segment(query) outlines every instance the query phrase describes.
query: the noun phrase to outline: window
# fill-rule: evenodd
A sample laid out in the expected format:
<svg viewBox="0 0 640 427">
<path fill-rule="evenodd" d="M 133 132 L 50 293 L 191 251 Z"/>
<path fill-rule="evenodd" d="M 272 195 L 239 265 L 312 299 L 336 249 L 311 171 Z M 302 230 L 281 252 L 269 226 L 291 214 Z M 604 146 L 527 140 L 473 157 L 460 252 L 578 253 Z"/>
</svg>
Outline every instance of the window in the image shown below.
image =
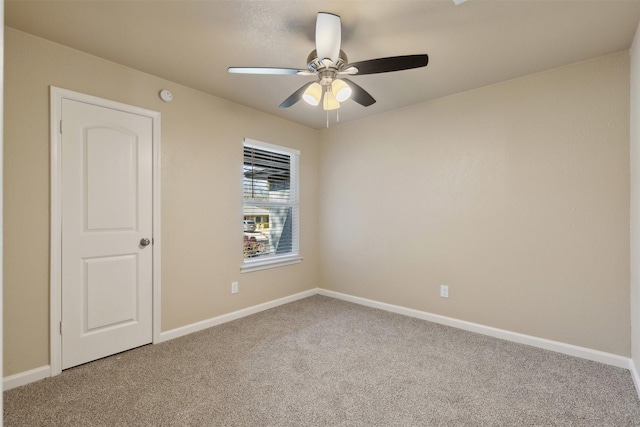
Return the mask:
<svg viewBox="0 0 640 427">
<path fill-rule="evenodd" d="M 246 139 L 244 143 L 243 176 L 243 242 L 244 261 L 243 272 L 300 262 L 299 252 L 298 223 L 299 210 L 298 197 L 298 165 L 299 151 Z"/>
</svg>

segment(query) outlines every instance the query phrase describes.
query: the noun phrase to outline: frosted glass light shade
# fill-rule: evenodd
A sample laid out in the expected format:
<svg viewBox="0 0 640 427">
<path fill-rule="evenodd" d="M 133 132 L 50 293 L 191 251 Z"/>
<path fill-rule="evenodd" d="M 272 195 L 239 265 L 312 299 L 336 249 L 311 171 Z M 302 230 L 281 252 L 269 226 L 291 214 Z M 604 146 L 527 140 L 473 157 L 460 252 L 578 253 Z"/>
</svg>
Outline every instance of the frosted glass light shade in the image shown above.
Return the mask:
<svg viewBox="0 0 640 427">
<path fill-rule="evenodd" d="M 340 104 L 332 91 L 329 90 L 325 92 L 323 100 L 323 109 L 326 110 L 334 110 L 340 108 Z"/>
<path fill-rule="evenodd" d="M 322 97 L 322 87 L 319 83 L 315 82 L 308 87 L 305 91 L 303 95 L 303 100 L 309 104 L 313 106 L 318 106 Z"/>
<path fill-rule="evenodd" d="M 352 91 L 351 87 L 346 83 L 343 80 L 337 79 L 332 82 L 332 90 L 338 102 L 343 102 L 350 98 Z"/>
</svg>

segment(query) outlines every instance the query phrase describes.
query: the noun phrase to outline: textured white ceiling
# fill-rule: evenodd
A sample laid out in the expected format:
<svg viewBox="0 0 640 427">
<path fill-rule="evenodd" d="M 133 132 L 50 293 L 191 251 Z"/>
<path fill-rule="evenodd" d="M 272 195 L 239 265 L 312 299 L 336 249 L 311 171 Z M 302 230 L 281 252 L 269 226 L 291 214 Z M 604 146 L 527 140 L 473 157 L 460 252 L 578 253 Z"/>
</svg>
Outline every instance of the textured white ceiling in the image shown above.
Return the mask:
<svg viewBox="0 0 640 427">
<path fill-rule="evenodd" d="M 264 66 L 305 68 L 307 55 L 313 50 L 316 13 L 322 10 L 342 16 L 342 47 L 351 62 L 388 56 L 428 53 L 431 60 L 426 68 L 351 78 L 377 99 L 378 103 L 366 108 L 351 101 L 341 104 L 340 122 L 349 121 L 548 69 L 628 49 L 640 19 L 640 1 L 599 0 L 497 1 L 469 0 L 456 7 L 452 0 L 320 1 L 216 1 L 169 1 L 139 0 L 111 1 L 5 0 L 6 25 L 157 76 L 315 128 L 325 127 L 325 111 L 300 102 L 287 109 L 278 109 L 279 104 L 293 92 L 312 78 L 297 76 L 230 75 L 226 71 L 229 66 Z M 335 113 L 331 113 L 331 123 L 335 122 Z"/>
</svg>

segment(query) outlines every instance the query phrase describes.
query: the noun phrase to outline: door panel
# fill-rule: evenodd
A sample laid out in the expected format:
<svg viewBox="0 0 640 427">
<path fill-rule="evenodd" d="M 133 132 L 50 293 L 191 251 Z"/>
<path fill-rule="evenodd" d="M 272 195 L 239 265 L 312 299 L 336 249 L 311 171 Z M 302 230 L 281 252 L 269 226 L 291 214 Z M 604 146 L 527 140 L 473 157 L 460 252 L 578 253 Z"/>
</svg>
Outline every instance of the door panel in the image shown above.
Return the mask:
<svg viewBox="0 0 640 427">
<path fill-rule="evenodd" d="M 86 152 L 84 169 L 86 173 L 85 184 L 87 190 L 86 211 L 86 230 L 91 231 L 124 229 L 132 230 L 136 228 L 137 208 L 136 200 L 137 150 L 137 140 L 136 135 L 119 129 L 91 128 L 86 130 Z"/>
<path fill-rule="evenodd" d="M 139 288 L 138 280 L 137 253 L 125 256 L 103 257 L 84 260 L 84 283 L 83 290 L 87 294 L 83 298 L 86 302 L 84 309 L 85 324 L 84 333 L 93 333 L 103 328 L 122 325 L 132 322 L 136 322 L 138 317 L 137 312 Z"/>
<path fill-rule="evenodd" d="M 142 246 L 139 241 L 144 238 L 152 239 L 152 172 L 152 118 L 77 101 L 63 99 L 62 104 L 62 277 L 62 369 L 67 368 L 152 342 L 152 272 L 153 246 Z"/>
</svg>

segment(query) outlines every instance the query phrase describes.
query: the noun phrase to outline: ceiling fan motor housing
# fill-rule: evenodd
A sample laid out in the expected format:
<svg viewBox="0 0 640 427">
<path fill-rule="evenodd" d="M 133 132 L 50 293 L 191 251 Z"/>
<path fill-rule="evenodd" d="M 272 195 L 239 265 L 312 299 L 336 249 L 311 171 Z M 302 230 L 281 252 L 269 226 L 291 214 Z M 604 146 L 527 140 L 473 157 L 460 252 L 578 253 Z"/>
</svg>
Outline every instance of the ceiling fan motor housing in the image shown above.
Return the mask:
<svg viewBox="0 0 640 427">
<path fill-rule="evenodd" d="M 340 50 L 339 56 L 338 60 L 334 63 L 328 59 L 319 59 L 316 50 L 314 50 L 308 55 L 307 62 L 307 67 L 310 71 L 318 74 L 321 81 L 329 75 L 324 72 L 330 72 L 332 79 L 336 76 L 338 72 L 348 64 L 348 59 L 344 51 Z"/>
</svg>

